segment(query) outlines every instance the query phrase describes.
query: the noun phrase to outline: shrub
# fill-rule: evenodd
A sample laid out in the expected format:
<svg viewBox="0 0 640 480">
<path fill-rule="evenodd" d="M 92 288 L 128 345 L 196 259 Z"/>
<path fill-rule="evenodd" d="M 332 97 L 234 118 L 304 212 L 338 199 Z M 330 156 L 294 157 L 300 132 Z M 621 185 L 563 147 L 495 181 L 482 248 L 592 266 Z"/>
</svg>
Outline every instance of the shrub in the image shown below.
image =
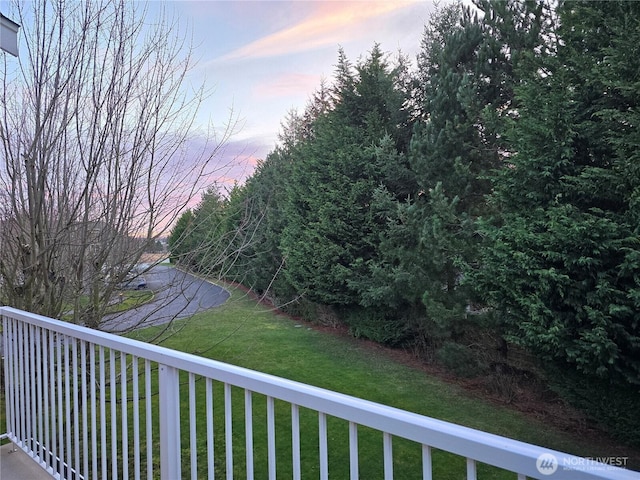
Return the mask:
<svg viewBox="0 0 640 480">
<path fill-rule="evenodd" d="M 486 370 L 486 366 L 482 363 L 472 349 L 467 346 L 451 341 L 446 341 L 436 353 L 436 358 L 444 367 L 453 372 L 456 376 L 468 378 L 475 377 L 482 373 Z"/>
<path fill-rule="evenodd" d="M 400 318 L 390 318 L 383 310 L 371 308 L 358 307 L 351 309 L 343 309 L 339 314 L 349 328 L 350 334 L 357 338 L 366 338 L 388 346 L 398 346 L 405 342 L 409 337 L 409 331 L 404 320 Z"/>
<path fill-rule="evenodd" d="M 639 395 L 638 386 L 626 385 L 617 385 L 608 380 L 592 377 L 588 377 L 566 368 L 548 367 L 550 388 L 556 392 L 567 402 L 582 411 L 592 420 L 603 426 L 613 437 L 635 446 L 640 446 L 640 415 L 638 415 Z"/>
</svg>

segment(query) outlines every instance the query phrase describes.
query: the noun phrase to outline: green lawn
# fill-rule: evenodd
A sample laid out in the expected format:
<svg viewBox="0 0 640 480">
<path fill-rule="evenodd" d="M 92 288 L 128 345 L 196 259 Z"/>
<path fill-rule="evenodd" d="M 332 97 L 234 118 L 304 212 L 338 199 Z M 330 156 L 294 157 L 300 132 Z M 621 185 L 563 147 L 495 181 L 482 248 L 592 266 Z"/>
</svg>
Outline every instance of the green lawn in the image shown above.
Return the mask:
<svg viewBox="0 0 640 480">
<path fill-rule="evenodd" d="M 221 307 L 194 317 L 185 325 L 176 325 L 177 333 L 164 342 L 164 346 L 303 382 L 527 442 L 580 455 L 593 456 L 599 454 L 588 443 L 563 434 L 550 425 L 537 422 L 517 412 L 474 397 L 459 387 L 428 376 L 422 371 L 394 361 L 382 352 L 373 351 L 356 340 L 320 332 L 282 316 L 275 315 L 265 307 L 258 305 L 239 291 L 234 291 L 228 303 Z M 359 428 L 360 478 L 382 478 L 382 438 L 380 433 Z M 348 427 L 344 421 L 329 419 L 330 471 L 332 478 L 348 478 Z M 301 414 L 303 478 L 317 478 L 317 414 L 303 410 Z M 276 402 L 276 435 L 278 442 L 278 478 L 291 478 L 291 447 L 289 406 Z M 394 440 L 395 478 L 419 478 L 420 448 L 412 443 Z M 254 395 L 254 436 L 257 478 L 261 478 L 267 467 L 265 458 L 266 418 L 263 398 Z M 244 471 L 243 392 L 233 390 L 235 474 L 241 479 Z M 439 478 L 459 478 L 464 475 L 464 459 L 436 451 L 434 455 L 434 474 Z M 481 465 L 482 478 L 514 478 L 512 474 Z M 224 450 L 222 431 L 216 433 L 216 449 L 221 455 Z M 155 328 L 137 333 L 136 338 L 145 339 L 157 332 Z M 216 471 L 221 474 L 224 470 L 224 459 L 216 457 Z M 213 397 L 222 398 L 222 386 L 217 386 Z M 219 410 L 216 414 L 216 425 L 223 425 L 223 419 Z M 204 403 L 204 389 L 198 387 L 199 402 Z M 183 438 L 183 447 L 188 451 L 188 440 Z M 204 432 L 204 423 L 198 430 Z"/>
<path fill-rule="evenodd" d="M 136 307 L 152 300 L 154 296 L 153 290 L 143 289 L 141 290 L 121 290 L 114 296 L 113 301 L 109 306 L 107 310 L 107 314 L 112 314 L 122 312 Z M 88 296 L 80 296 L 79 300 L 80 306 L 86 306 L 89 302 Z M 68 313 L 62 316 L 62 320 L 71 321 L 73 317 L 73 313 Z M 65 310 L 72 310 L 72 305 L 67 305 Z"/>
<path fill-rule="evenodd" d="M 154 295 L 153 291 L 146 289 L 140 290 L 123 290 L 118 293 L 117 298 L 118 300 L 113 303 L 109 308 L 109 313 L 116 313 L 128 310 L 150 301 L 153 299 Z"/>
</svg>

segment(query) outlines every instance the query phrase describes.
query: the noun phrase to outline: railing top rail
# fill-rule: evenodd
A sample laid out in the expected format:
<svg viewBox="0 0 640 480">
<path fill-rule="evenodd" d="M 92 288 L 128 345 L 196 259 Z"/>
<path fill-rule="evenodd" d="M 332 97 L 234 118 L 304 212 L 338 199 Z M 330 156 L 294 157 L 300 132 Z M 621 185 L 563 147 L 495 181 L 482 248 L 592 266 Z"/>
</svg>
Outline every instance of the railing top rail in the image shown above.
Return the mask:
<svg viewBox="0 0 640 480">
<path fill-rule="evenodd" d="M 226 383 L 353 422 L 439 449 L 532 477 L 541 476 L 536 463 L 542 455 L 557 461 L 559 468 L 563 468 L 562 479 L 593 480 L 599 479 L 618 480 L 638 480 L 638 472 L 631 471 L 481 431 L 321 388 L 159 346 L 65 322 L 9 307 L 0 307 L 0 315 L 54 331 L 64 335 Z"/>
</svg>

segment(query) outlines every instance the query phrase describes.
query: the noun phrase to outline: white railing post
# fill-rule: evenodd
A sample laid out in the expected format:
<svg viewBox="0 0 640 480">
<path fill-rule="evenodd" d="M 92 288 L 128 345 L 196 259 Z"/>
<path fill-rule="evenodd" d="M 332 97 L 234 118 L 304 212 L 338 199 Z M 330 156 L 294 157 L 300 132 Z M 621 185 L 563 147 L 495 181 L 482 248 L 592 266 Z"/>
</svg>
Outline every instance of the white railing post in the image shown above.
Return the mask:
<svg viewBox="0 0 640 480">
<path fill-rule="evenodd" d="M 173 480 L 181 478 L 181 456 L 180 433 L 180 408 L 179 385 L 179 369 L 160 364 L 159 369 L 159 414 L 160 452 L 161 480 Z"/>
<path fill-rule="evenodd" d="M 11 345 L 9 341 L 9 332 L 10 326 L 9 321 L 6 317 L 2 317 L 2 329 L 3 355 L 2 359 L 3 369 L 3 384 L 5 399 L 5 426 L 4 424 L 5 432 L 3 433 L 8 433 L 12 431 L 12 421 L 13 417 L 12 404 L 12 394 L 14 390 L 11 380 L 12 370 L 10 370 L 10 365 L 12 365 L 12 354 Z"/>
</svg>

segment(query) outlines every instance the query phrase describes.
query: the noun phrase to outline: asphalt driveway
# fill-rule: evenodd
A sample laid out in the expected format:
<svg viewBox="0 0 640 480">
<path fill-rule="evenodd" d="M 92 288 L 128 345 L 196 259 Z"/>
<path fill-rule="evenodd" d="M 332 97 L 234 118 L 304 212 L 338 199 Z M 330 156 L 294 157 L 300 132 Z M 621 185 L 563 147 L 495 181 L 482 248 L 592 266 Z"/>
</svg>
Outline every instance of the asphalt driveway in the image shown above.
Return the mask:
<svg viewBox="0 0 640 480">
<path fill-rule="evenodd" d="M 147 282 L 147 288 L 153 290 L 155 295 L 153 300 L 139 307 L 109 316 L 101 329 L 117 333 L 133 328 L 143 328 L 148 326 L 164 324 L 176 319 L 188 317 L 200 312 L 222 305 L 230 296 L 228 291 L 219 286 L 177 269 L 159 264 L 143 275 Z"/>
</svg>

